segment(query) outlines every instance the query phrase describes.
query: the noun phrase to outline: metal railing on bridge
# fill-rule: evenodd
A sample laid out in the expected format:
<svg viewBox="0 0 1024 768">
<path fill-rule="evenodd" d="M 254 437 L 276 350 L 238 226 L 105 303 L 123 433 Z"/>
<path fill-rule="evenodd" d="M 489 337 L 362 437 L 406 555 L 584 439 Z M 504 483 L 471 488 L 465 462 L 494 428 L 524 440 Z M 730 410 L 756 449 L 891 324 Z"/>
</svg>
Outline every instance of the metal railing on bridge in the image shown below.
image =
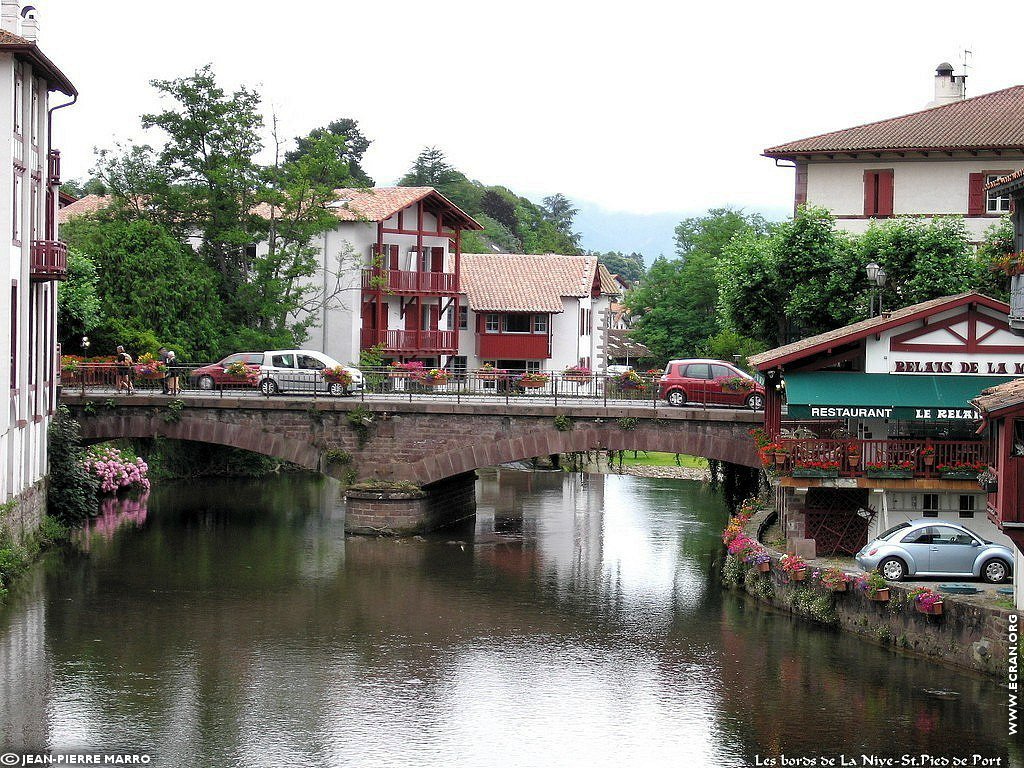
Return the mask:
<svg viewBox="0 0 1024 768">
<path fill-rule="evenodd" d="M 126 369 L 114 363 L 79 363 L 61 372 L 62 392 L 72 395 L 111 395 L 141 393 L 152 395 L 242 397 L 265 398 L 277 395 L 317 398 L 347 396 L 378 400 L 438 400 L 460 402 L 512 402 L 543 404 L 575 403 L 613 407 L 636 406 L 673 410 L 660 398 L 658 376 L 638 373 L 634 376 L 513 371 L 410 371 L 387 368 L 362 370 L 362 384 L 333 380 L 318 370 L 298 370 L 268 374 L 255 365 L 247 366 L 244 374 L 211 364 L 175 365 L 166 370 L 136 365 Z M 707 393 L 694 392 L 687 408 L 708 408 L 718 406 Z"/>
</svg>

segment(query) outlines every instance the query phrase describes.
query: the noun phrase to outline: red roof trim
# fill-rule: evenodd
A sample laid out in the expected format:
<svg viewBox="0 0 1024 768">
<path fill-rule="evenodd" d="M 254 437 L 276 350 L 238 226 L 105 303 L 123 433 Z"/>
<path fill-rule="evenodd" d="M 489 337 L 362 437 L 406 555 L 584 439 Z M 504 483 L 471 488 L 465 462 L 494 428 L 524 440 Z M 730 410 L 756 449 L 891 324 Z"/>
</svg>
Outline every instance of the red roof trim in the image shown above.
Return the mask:
<svg viewBox="0 0 1024 768">
<path fill-rule="evenodd" d="M 971 293 L 945 303 L 885 321 L 843 336 L 834 337 L 795 352 L 776 358 L 771 358 L 760 363 L 755 367 L 762 372 L 794 361 L 810 357 L 825 350 L 864 339 L 872 335 L 881 333 L 896 327 L 965 305 L 976 303 L 1007 314 L 1010 308 L 1008 304 L 978 293 Z"/>
<path fill-rule="evenodd" d="M 46 81 L 50 90 L 57 90 L 70 97 L 78 96 L 78 91 L 70 81 L 38 47 L 35 43 L 26 41 L 25 43 L 14 43 L 0 44 L 0 51 L 7 52 L 26 58 Z"/>
</svg>

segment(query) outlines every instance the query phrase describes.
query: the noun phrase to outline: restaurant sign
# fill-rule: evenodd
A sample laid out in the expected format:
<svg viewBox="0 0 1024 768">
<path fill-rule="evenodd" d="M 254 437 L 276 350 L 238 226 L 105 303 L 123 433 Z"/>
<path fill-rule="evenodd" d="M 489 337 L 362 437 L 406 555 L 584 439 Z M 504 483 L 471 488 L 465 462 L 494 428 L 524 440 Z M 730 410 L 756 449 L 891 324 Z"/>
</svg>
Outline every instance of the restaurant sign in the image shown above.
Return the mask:
<svg viewBox="0 0 1024 768">
<path fill-rule="evenodd" d="M 1024 362 L 1000 361 L 938 360 L 893 360 L 889 372 L 899 374 L 990 375 L 1024 375 Z"/>
<path fill-rule="evenodd" d="M 811 405 L 791 404 L 788 409 L 788 418 L 797 419 L 846 418 L 859 419 L 888 419 L 926 421 L 947 420 L 979 420 L 981 417 L 979 412 L 973 409 L 961 408 L 913 407 L 905 406 L 887 406 Z"/>
</svg>

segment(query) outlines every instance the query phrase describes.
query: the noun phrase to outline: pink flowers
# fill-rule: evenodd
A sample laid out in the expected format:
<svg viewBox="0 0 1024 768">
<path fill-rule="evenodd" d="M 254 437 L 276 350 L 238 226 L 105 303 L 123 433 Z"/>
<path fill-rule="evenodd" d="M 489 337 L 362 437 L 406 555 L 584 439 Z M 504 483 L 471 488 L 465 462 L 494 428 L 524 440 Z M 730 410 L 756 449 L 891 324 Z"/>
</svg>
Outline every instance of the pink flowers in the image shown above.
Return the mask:
<svg viewBox="0 0 1024 768">
<path fill-rule="evenodd" d="M 100 492 L 107 494 L 116 493 L 123 489 L 132 489 L 136 488 L 146 490 L 150 489 L 150 482 L 147 476 L 149 466 L 142 458 L 132 458 L 123 456 L 121 450 L 111 447 L 93 448 L 84 463 L 85 469 L 100 479 Z"/>
</svg>

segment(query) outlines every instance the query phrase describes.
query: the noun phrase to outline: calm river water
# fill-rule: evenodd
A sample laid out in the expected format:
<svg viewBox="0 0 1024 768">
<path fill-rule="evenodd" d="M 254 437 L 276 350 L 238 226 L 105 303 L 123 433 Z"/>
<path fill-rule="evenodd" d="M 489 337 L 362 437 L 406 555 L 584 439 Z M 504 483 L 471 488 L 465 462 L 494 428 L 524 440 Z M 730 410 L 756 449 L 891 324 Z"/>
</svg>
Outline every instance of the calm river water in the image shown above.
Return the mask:
<svg viewBox="0 0 1024 768">
<path fill-rule="evenodd" d="M 52 553 L 16 587 L 0 618 L 0 735 L 7 749 L 61 749 L 145 752 L 156 766 L 532 766 L 749 766 L 781 756 L 856 760 L 907 755 L 1002 757 L 1001 766 L 1017 764 L 1021 753 L 1008 754 L 1006 691 L 996 683 L 893 653 L 765 610 L 718 587 L 714 570 L 726 513 L 719 497 L 697 482 L 482 470 L 476 524 L 426 540 L 345 539 L 336 485 L 303 477 L 165 486 L 154 491 L 145 504 L 109 510 L 75 552 Z"/>
</svg>

